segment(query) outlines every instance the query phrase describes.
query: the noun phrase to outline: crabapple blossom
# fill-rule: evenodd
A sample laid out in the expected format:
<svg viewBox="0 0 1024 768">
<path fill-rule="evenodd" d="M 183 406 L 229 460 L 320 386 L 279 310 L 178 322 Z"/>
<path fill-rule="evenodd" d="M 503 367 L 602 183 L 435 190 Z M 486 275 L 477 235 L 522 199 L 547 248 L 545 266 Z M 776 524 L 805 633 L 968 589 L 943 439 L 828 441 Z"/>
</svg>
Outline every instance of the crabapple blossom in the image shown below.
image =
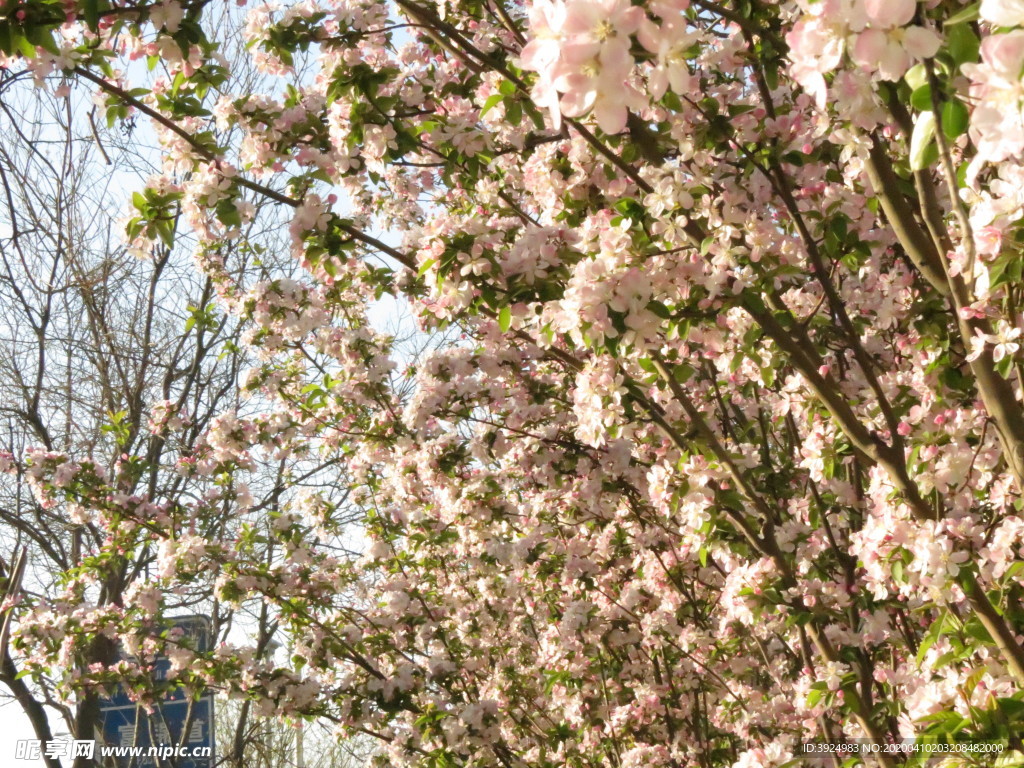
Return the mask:
<svg viewBox="0 0 1024 768">
<path fill-rule="evenodd" d="M 629 37 L 638 30 L 644 19 L 643 11 L 626 0 L 554 0 L 539 6 L 531 19 L 537 38 L 523 49 L 521 60 L 524 67 L 542 73 L 535 92 L 538 103 L 549 108 L 556 126 L 560 123 L 560 113 L 570 117 L 578 117 L 592 111 L 602 129 L 610 134 L 620 131 L 626 126 L 627 108 L 641 108 L 644 104 L 642 96 L 629 82 L 635 62 L 630 52 Z"/>
<path fill-rule="evenodd" d="M 121 488 L 135 460 L 127 454 L 107 478 L 88 459 L 41 451 L 10 459 L 48 508 L 119 524 L 112 545 L 157 552 L 152 584 L 169 591 L 200 580 L 223 605 L 256 605 L 288 633 L 303 669 L 283 668 L 246 647 L 179 651 L 181 674 L 206 687 L 253 700 L 261 712 L 331 719 L 348 733 L 378 738 L 380 766 L 785 765 L 800 740 L 938 738 L 998 741 L 1000 722 L 1024 729 L 1024 548 L 1024 410 L 1020 348 L 1024 33 L 1015 2 L 982 2 L 980 26 L 956 0 L 792 0 L 744 5 L 676 0 L 550 0 L 484 4 L 314 2 L 253 9 L 244 30 L 255 66 L 275 74 L 265 93 L 239 92 L 208 40 L 164 3 L 91 29 L 83 3 L 67 26 L 81 30 L 79 81 L 101 92 L 100 105 L 145 106 L 169 157 L 126 225 L 140 251 L 173 236 L 165 223 L 179 201 L 226 322 L 238 322 L 252 362 L 237 405 L 214 418 L 176 469 L 197 491 L 183 509 Z M 90 605 L 85 584 L 72 580 L 66 601 L 23 611 L 17 643 L 38 675 L 73 657 L 98 625 L 142 649 L 158 644 L 134 619 L 164 611 L 147 582 L 125 606 Z M 109 69 L 122 51 L 139 50 L 168 36 L 179 44 L 174 84 L 125 69 L 126 89 Z M 246 227 L 284 228 L 295 269 L 274 273 L 248 261 Z M 257 502 L 256 467 L 295 461 L 310 471 L 285 473 L 274 503 Z M 408 308 L 416 334 L 385 334 L 372 320 L 382 305 Z M 202 525 L 212 509 L 229 510 L 241 522 L 219 537 Z M 154 411 L 153 428 L 168 434 L 182 416 L 167 402 Z M 115 673 L 83 666 L 75 683 L 86 687 Z"/>
<path fill-rule="evenodd" d="M 1022 115 L 1024 92 L 1024 79 L 1021 74 L 1024 67 L 1024 30 L 1015 30 L 1009 33 L 989 35 L 981 42 L 981 63 L 966 63 L 962 69 L 971 81 L 971 96 L 978 101 L 971 119 L 972 136 L 982 157 L 991 161 L 999 161 L 1019 152 L 1024 146 L 1024 125 Z"/>
<path fill-rule="evenodd" d="M 884 80 L 897 80 L 909 69 L 913 62 L 930 58 L 935 55 L 941 46 L 941 38 L 930 30 L 921 27 L 893 28 L 884 25 L 879 28 L 874 26 L 859 33 L 851 49 L 852 58 L 864 68 L 878 71 L 880 78 Z"/>
<path fill-rule="evenodd" d="M 982 0 L 980 4 L 979 15 L 984 20 L 1000 27 L 1012 27 L 1024 24 L 1024 3 L 1019 0 Z"/>
</svg>

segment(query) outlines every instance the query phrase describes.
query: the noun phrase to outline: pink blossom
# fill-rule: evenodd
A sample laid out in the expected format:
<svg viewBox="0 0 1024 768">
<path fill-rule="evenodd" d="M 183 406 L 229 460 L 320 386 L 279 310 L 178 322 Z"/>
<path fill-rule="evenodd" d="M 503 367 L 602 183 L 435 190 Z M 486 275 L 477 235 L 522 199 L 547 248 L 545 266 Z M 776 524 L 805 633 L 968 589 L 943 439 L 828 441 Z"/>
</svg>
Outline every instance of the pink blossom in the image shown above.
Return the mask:
<svg viewBox="0 0 1024 768">
<path fill-rule="evenodd" d="M 980 7 L 980 15 L 982 19 L 1000 27 L 1012 27 L 1024 24 L 1024 0 L 982 0 Z"/>
<path fill-rule="evenodd" d="M 149 8 L 149 20 L 155 27 L 164 29 L 168 32 L 173 34 L 177 31 L 184 16 L 184 12 L 178 0 L 162 0 L 162 2 L 155 4 Z"/>
<path fill-rule="evenodd" d="M 867 17 L 872 26 L 887 29 L 904 26 L 910 23 L 917 9 L 917 0 L 864 0 L 864 5 Z"/>
<path fill-rule="evenodd" d="M 914 61 L 932 57 L 938 50 L 942 41 L 935 32 L 922 27 L 909 27 L 886 30 L 879 28 L 870 28 L 858 34 L 852 47 L 851 54 L 854 60 L 863 67 L 870 70 L 877 70 L 882 79 L 894 81 L 899 79 L 910 67 Z"/>
<path fill-rule="evenodd" d="M 998 325 L 997 332 L 994 337 L 989 337 L 994 345 L 993 350 L 993 361 L 998 362 L 1005 357 L 1015 355 L 1021 345 L 1017 341 L 1023 330 L 1018 326 L 1012 326 L 1001 320 Z"/>
<path fill-rule="evenodd" d="M 977 145 L 983 160 L 998 161 L 1010 156 L 1024 148 L 1024 124 L 1021 113 L 1024 85 L 1021 75 L 1024 68 L 1024 30 L 1017 30 L 1010 33 L 986 37 L 981 44 L 981 64 L 966 63 L 961 68 L 971 81 L 971 95 L 978 101 L 971 117 L 971 136 Z"/>
<path fill-rule="evenodd" d="M 648 78 L 652 99 L 660 99 L 669 87 L 677 94 L 684 94 L 689 90 L 692 79 L 690 70 L 683 54 L 693 45 L 697 38 L 696 34 L 691 30 L 685 18 L 673 16 L 658 23 L 646 18 L 639 30 L 638 38 L 643 46 L 657 57 L 657 63 Z"/>
<path fill-rule="evenodd" d="M 821 16 L 806 16 L 795 24 L 787 34 L 786 41 L 789 46 L 792 63 L 790 70 L 794 78 L 807 92 L 813 96 L 819 109 L 824 109 L 826 103 L 827 91 L 824 75 L 835 69 L 841 60 L 844 51 L 845 43 L 841 30 L 830 24 Z"/>
<path fill-rule="evenodd" d="M 535 102 L 549 110 L 556 127 L 560 122 L 560 113 L 573 117 L 580 117 L 592 111 L 601 129 L 608 133 L 617 133 L 625 127 L 628 108 L 639 109 L 646 103 L 628 81 L 635 63 L 630 53 L 630 36 L 638 30 L 643 19 L 643 11 L 626 0 L 570 0 L 567 4 L 557 0 L 539 5 L 539 10 L 531 15 L 531 31 L 536 35 L 524 48 L 521 60 L 524 67 L 538 72 L 539 77 L 533 91 Z"/>
<path fill-rule="evenodd" d="M 975 231 L 975 247 L 980 256 L 997 256 L 1001 249 L 1003 235 L 1002 231 L 998 227 L 988 226 Z"/>
<path fill-rule="evenodd" d="M 636 32 L 644 18 L 642 9 L 626 0 L 568 0 L 565 7 L 565 16 L 562 28 L 564 39 L 561 49 L 561 56 L 567 63 L 576 64 L 597 58 L 606 58 L 610 60 L 620 60 L 628 56 L 629 36 Z"/>
</svg>

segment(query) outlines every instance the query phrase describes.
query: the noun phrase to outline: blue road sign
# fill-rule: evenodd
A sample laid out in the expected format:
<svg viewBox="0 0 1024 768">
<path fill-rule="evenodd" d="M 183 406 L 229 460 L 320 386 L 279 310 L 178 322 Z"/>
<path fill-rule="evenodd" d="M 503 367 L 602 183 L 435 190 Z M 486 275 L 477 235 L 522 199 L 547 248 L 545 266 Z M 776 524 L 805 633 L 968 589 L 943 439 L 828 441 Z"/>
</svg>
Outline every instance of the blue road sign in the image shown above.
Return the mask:
<svg viewBox="0 0 1024 768">
<path fill-rule="evenodd" d="M 148 714 L 142 707 L 132 702 L 122 688 L 118 687 L 113 696 L 100 700 L 103 744 L 108 747 L 122 748 L 122 754 L 112 758 L 118 768 L 212 768 L 215 762 L 214 749 L 214 702 L 211 694 L 194 701 L 180 688 L 167 694 L 152 714 Z M 201 616 L 171 618 L 170 627 L 182 630 L 191 640 L 190 645 L 200 651 L 208 651 L 212 644 L 209 619 Z M 171 664 L 167 657 L 157 657 L 153 676 L 157 680 L 166 680 Z M 150 747 L 156 747 L 151 755 Z"/>
</svg>

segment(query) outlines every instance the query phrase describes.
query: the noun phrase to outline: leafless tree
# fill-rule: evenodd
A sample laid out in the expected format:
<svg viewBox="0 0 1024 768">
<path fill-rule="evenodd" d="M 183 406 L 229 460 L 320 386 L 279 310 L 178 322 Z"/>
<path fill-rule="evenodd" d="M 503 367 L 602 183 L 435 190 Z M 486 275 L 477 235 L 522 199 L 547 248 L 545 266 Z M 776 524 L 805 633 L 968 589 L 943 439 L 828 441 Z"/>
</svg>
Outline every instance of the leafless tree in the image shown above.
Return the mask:
<svg viewBox="0 0 1024 768">
<path fill-rule="evenodd" d="M 242 730 L 244 749 L 241 759 L 245 768 L 357 768 L 367 764 L 369 744 L 356 741 L 339 739 L 326 723 L 317 722 L 289 725 L 270 717 L 253 717 L 246 713 L 244 703 L 225 702 L 218 717 L 217 743 L 235 743 L 239 724 L 244 724 Z"/>
<path fill-rule="evenodd" d="M 161 247 L 148 260 L 134 257 L 121 238 L 128 197 L 158 168 L 161 151 L 143 123 L 108 129 L 86 94 L 77 91 L 67 98 L 33 88 L 24 75 L 0 69 L 0 448 L 20 457 L 32 446 L 94 461 L 112 471 L 124 455 L 137 458 L 140 470 L 122 491 L 158 502 L 192 501 L 202 493 L 192 481 L 173 470 L 175 461 L 193 449 L 214 417 L 227 410 L 256 406 L 239 401 L 238 376 L 249 364 L 240 351 L 238 325 L 216 309 L 214 285 L 193 266 L 189 234 L 180 226 L 173 247 Z M 23 678 L 21 660 L 7 641 L 11 618 L 58 595 L 69 574 L 101 547 L 109 532 L 94 523 L 74 521 L 66 507 L 41 505 L 21 473 L 0 476 L 0 588 L 19 587 L 20 600 L 0 620 L 0 686 L 29 719 L 37 739 L 46 742 L 65 732 L 76 738 L 93 738 L 99 719 L 97 695 L 81 694 L 69 705 L 58 694 L 58 678 Z M 234 768 L 272 768 L 296 764 L 297 732 L 240 701 L 222 705 L 217 719 L 219 763 Z M 169 614 L 202 613 L 211 616 L 217 640 L 245 638 L 259 654 L 269 653 L 280 630 L 261 602 L 230 607 L 216 603 L 209 583 L 196 583 L 167 598 Z M 245 232 L 231 253 L 221 254 L 235 272 L 257 281 L 292 273 L 283 226 Z M 329 487 L 339 470 L 293 459 L 264 465 L 252 485 L 256 513 L 272 511 L 283 503 L 283 488 Z M 338 744 L 323 723 L 309 722 L 301 740 L 304 768 L 346 768 L 361 764 L 360 744 Z M 130 585 L 148 576 L 156 555 L 144 544 L 124 556 L 101 585 L 97 602 L 119 605 Z M 399 337 L 400 362 L 412 365 L 420 355 L 442 341 L 417 334 L 403 306 L 382 306 L 383 329 Z M 147 430 L 149 410 L 160 401 L 172 401 L 192 418 L 189 427 L 172 442 Z M 235 93 L 255 92 L 260 74 L 244 67 L 250 57 L 232 54 L 241 39 L 226 39 L 224 54 L 234 62 L 231 86 Z M 100 635 L 77 663 L 110 662 L 118 650 Z M 227 504 L 221 518 L 202 521 L 229 535 L 234 522 Z M 19 580 L 13 566 L 19 552 L 24 566 Z M 48 768 L 61 768 L 60 759 L 45 758 Z M 90 761 L 79 757 L 73 768 L 86 768 Z M 267 563 L 279 556 L 268 543 Z M 302 62 L 296 62 L 296 79 L 304 77 Z"/>
<path fill-rule="evenodd" d="M 6 70 L 0 76 L 0 307 L 0 447 L 18 456 L 33 446 L 91 460 L 111 470 L 123 456 L 138 457 L 140 470 L 122 491 L 158 501 L 191 498 L 195 491 L 188 479 L 171 470 L 176 459 L 191 449 L 217 413 L 239 406 L 237 380 L 245 361 L 237 351 L 238 326 L 214 310 L 214 286 L 192 266 L 187 233 L 146 260 L 133 257 L 122 241 L 120 219 L 130 188 L 142 186 L 149 171 L 137 137 L 112 134 L 97 126 L 87 110 L 73 109 L 71 101 L 27 88 Z M 108 532 L 94 523 L 75 522 L 63 506 L 47 507 L 34 498 L 21 472 L 0 479 L 0 550 L 7 582 L 14 552 L 26 552 L 19 610 L 54 596 L 69 573 L 101 545 Z M 15 652 L 3 642 L 0 681 L 28 717 L 39 740 L 52 740 L 55 722 L 77 738 L 91 738 L 98 722 L 97 695 L 80 695 L 72 707 L 60 700 L 53 680 L 22 678 Z M 261 642 L 268 642 L 274 628 L 253 613 L 247 616 L 214 604 L 208 589 L 197 588 L 169 598 L 171 611 L 210 613 L 218 635 L 255 627 Z M 117 605 L 132 582 L 145 577 L 155 558 L 152 549 L 144 546 L 126 555 L 102 585 L 99 601 Z M 174 444 L 146 429 L 151 406 L 166 399 L 190 414 L 191 424 Z M 269 467 L 257 489 L 263 505 L 275 505 L 286 466 Z M 289 267 L 266 256 L 257 264 L 242 247 L 232 263 L 260 275 L 285 272 Z M 111 660 L 116 648 L 99 636 L 82 664 Z M 272 233 L 254 233 L 273 254 L 276 246 Z M 56 768 L 61 761 L 47 757 L 47 764 Z"/>
</svg>

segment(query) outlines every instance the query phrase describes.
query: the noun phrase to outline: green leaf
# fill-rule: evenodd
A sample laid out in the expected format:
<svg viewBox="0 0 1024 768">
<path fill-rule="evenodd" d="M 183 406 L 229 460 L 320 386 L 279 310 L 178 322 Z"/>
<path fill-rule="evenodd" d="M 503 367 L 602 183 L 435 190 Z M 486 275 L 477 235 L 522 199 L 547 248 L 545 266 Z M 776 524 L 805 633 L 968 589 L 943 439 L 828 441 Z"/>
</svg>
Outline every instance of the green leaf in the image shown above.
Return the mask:
<svg viewBox="0 0 1024 768">
<path fill-rule="evenodd" d="M 989 269 L 989 276 L 990 286 L 992 290 L 1000 287 L 1006 283 L 1015 281 L 1020 279 L 1020 260 L 1015 254 L 1011 253 L 1002 256 L 995 261 Z"/>
<path fill-rule="evenodd" d="M 1024 562 L 1020 561 L 1016 561 L 1010 566 L 1003 575 L 1002 580 L 1007 584 L 1021 572 L 1024 568 Z"/>
<path fill-rule="evenodd" d="M 935 135 L 935 117 L 933 112 L 927 111 L 919 114 L 916 119 L 911 140 L 910 155 L 910 165 L 912 170 L 922 170 L 930 165 L 934 160 L 929 150 L 937 153 L 933 142 Z"/>
<path fill-rule="evenodd" d="M 137 217 L 130 220 L 126 225 L 125 230 L 127 235 L 130 240 L 134 240 L 139 235 L 143 228 L 142 220 Z"/>
<path fill-rule="evenodd" d="M 653 300 L 648 303 L 647 309 L 661 319 L 671 319 L 671 312 L 661 301 Z"/>
<path fill-rule="evenodd" d="M 9 55 L 14 51 L 14 32 L 11 24 L 0 22 L 0 52 Z"/>
<path fill-rule="evenodd" d="M 31 59 L 35 57 L 36 53 L 35 46 L 25 37 L 18 35 L 14 35 L 17 43 L 18 49 L 26 59 Z"/>
<path fill-rule="evenodd" d="M 1008 379 L 1011 375 L 1014 358 L 1012 355 L 1007 355 L 997 362 L 995 365 L 996 372 L 1004 379 Z"/>
<path fill-rule="evenodd" d="M 947 22 L 944 28 L 946 33 L 950 53 L 957 68 L 964 63 L 974 62 L 978 60 L 980 45 L 980 41 L 969 24 L 965 23 L 951 25 Z"/>
<path fill-rule="evenodd" d="M 784 154 L 781 159 L 786 163 L 794 166 L 801 167 L 806 164 L 807 157 L 805 154 L 799 151 L 792 151 Z"/>
<path fill-rule="evenodd" d="M 60 50 L 54 40 L 53 34 L 57 27 L 46 24 L 33 24 L 23 28 L 24 35 L 34 46 L 42 48 L 56 56 L 60 56 Z"/>
<path fill-rule="evenodd" d="M 924 85 L 928 82 L 927 72 L 923 64 L 919 63 L 910 68 L 907 72 L 904 77 L 905 82 L 909 85 L 912 90 L 916 90 Z"/>
<path fill-rule="evenodd" d="M 506 112 L 506 116 L 509 122 L 513 125 L 518 126 L 522 119 L 522 104 L 518 101 L 512 101 L 510 105 L 507 106 Z"/>
<path fill-rule="evenodd" d="M 682 384 L 686 383 L 691 378 L 695 371 L 692 367 L 685 363 L 681 363 L 676 365 L 673 371 L 673 378 L 678 382 Z"/>
<path fill-rule="evenodd" d="M 225 199 L 218 202 L 216 208 L 216 212 L 219 219 L 225 226 L 232 227 L 237 227 L 241 225 L 241 217 L 240 213 L 232 200 Z"/>
<path fill-rule="evenodd" d="M 927 112 L 932 110 L 932 94 L 930 85 L 924 84 L 913 91 L 910 98 L 911 106 L 915 109 L 921 112 Z"/>
<path fill-rule="evenodd" d="M 505 98 L 503 94 L 497 93 L 490 96 L 486 101 L 480 112 L 480 117 L 482 117 Z"/>
<path fill-rule="evenodd" d="M 944 654 L 943 654 L 933 663 L 932 667 L 937 670 L 943 668 L 951 662 L 959 659 L 960 654 L 955 651 L 950 651 Z"/>
<path fill-rule="evenodd" d="M 1015 722 L 1024 720 L 1024 702 L 1019 699 L 1007 697 L 1001 697 L 997 699 L 996 704 L 1008 721 Z"/>
<path fill-rule="evenodd" d="M 944 632 L 948 616 L 948 612 L 943 612 L 942 616 L 930 626 L 920 644 L 916 658 L 917 664 L 920 665 L 928 651 L 940 638 Z"/>
<path fill-rule="evenodd" d="M 944 27 L 949 27 L 977 20 L 980 16 L 980 2 L 976 2 L 960 11 L 952 16 L 944 22 Z"/>
<path fill-rule="evenodd" d="M 90 30 L 94 32 L 98 31 L 99 25 L 99 0 L 83 0 L 82 7 L 83 16 Z"/>
<path fill-rule="evenodd" d="M 502 332 L 507 332 L 511 326 L 512 316 L 510 307 L 506 306 L 503 306 L 499 313 L 498 320 L 499 327 Z"/>
<path fill-rule="evenodd" d="M 734 117 L 751 112 L 756 108 L 754 104 L 729 104 L 727 108 L 729 115 Z"/>
<path fill-rule="evenodd" d="M 942 112 L 942 126 L 943 132 L 949 140 L 954 140 L 965 133 L 967 131 L 969 120 L 969 116 L 967 108 L 962 102 L 954 98 L 944 104 Z"/>
<path fill-rule="evenodd" d="M 1014 750 L 1002 753 L 996 758 L 992 768 L 1019 768 L 1024 765 L 1024 752 Z"/>
<path fill-rule="evenodd" d="M 530 100 L 521 102 L 526 113 L 530 118 L 537 130 L 545 131 L 545 124 L 543 116 Z"/>
<path fill-rule="evenodd" d="M 614 206 L 615 210 L 632 220 L 636 220 L 643 217 L 644 213 L 644 209 L 634 198 L 625 198 L 618 201 Z"/>
<path fill-rule="evenodd" d="M 174 222 L 170 221 L 161 222 L 157 227 L 157 232 L 165 246 L 169 248 L 173 246 L 174 242 L 175 232 Z"/>
</svg>

